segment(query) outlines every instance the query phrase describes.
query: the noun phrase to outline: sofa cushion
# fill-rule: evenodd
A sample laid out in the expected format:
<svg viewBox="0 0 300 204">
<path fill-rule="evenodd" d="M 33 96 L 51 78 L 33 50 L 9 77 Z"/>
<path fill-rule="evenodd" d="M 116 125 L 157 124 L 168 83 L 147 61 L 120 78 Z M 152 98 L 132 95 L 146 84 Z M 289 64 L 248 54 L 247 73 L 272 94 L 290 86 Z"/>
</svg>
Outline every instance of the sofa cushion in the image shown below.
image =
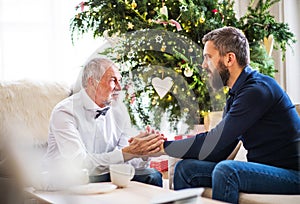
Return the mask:
<svg viewBox="0 0 300 204">
<path fill-rule="evenodd" d="M 24 139 L 29 142 L 36 145 L 41 145 L 47 143 L 49 121 L 50 115 L 53 108 L 58 102 L 65 98 L 70 94 L 70 90 L 67 85 L 51 82 L 37 82 L 22 80 L 24 81 L 4 82 L 0 82 L 0 100 L 1 104 L 0 109 L 0 139 L 15 137 L 13 139 Z"/>
</svg>

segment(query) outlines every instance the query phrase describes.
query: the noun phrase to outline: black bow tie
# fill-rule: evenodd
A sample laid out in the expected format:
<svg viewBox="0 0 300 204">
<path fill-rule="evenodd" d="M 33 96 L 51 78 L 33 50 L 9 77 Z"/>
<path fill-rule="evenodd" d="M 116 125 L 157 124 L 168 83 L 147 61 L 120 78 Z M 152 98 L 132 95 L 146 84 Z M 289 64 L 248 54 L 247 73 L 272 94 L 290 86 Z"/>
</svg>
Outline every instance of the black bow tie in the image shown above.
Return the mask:
<svg viewBox="0 0 300 204">
<path fill-rule="evenodd" d="M 107 111 L 108 111 L 110 107 L 107 107 L 101 110 L 98 110 L 96 111 L 97 113 L 95 117 L 96 120 L 100 115 L 106 116 L 105 115 Z"/>
</svg>

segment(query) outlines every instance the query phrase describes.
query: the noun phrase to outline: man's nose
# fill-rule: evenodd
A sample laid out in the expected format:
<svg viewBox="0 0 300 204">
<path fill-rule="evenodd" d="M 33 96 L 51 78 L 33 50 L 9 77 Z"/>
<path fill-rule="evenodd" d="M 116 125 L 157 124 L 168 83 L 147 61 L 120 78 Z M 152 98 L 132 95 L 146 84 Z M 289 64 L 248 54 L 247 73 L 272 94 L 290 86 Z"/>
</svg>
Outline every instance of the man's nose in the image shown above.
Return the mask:
<svg viewBox="0 0 300 204">
<path fill-rule="evenodd" d="M 208 65 L 205 59 L 204 59 L 201 66 L 202 66 L 203 69 L 207 69 L 208 67 Z"/>
<path fill-rule="evenodd" d="M 121 86 L 120 82 L 118 81 L 116 84 L 115 90 L 116 89 L 118 91 L 120 91 L 122 89 Z"/>
</svg>

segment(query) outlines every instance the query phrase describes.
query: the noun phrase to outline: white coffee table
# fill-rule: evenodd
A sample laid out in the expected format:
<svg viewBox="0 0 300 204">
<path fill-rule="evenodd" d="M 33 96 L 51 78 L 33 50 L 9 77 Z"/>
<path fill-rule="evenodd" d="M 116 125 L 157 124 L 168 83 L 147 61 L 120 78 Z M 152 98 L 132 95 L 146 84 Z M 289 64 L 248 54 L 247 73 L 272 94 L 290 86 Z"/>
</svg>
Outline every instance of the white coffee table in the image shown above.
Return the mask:
<svg viewBox="0 0 300 204">
<path fill-rule="evenodd" d="M 26 191 L 34 203 L 44 203 L 67 204 L 71 203 L 74 204 L 87 204 L 85 203 L 92 204 L 107 203 L 111 204 L 118 203 L 143 204 L 150 203 L 155 196 L 164 195 L 167 193 L 174 192 L 174 191 L 167 189 L 161 188 L 154 186 L 145 184 L 138 182 L 131 181 L 128 187 L 124 188 L 119 188 L 112 191 L 108 193 L 98 194 L 84 195 L 72 194 L 60 191 L 51 192 L 41 191 L 35 191 L 29 187 Z M 207 204 L 217 204 L 222 202 L 217 201 L 206 198 L 199 197 L 196 203 Z"/>
</svg>

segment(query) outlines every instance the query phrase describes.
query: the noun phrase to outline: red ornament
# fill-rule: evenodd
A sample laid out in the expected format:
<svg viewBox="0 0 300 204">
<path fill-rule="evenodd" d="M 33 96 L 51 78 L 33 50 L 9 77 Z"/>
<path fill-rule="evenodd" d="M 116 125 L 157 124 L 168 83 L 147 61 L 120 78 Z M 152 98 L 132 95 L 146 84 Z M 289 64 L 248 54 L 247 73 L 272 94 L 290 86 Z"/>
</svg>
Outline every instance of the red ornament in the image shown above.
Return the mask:
<svg viewBox="0 0 300 204">
<path fill-rule="evenodd" d="M 213 9 L 212 11 L 214 14 L 218 12 L 218 10 L 217 9 Z"/>
</svg>

